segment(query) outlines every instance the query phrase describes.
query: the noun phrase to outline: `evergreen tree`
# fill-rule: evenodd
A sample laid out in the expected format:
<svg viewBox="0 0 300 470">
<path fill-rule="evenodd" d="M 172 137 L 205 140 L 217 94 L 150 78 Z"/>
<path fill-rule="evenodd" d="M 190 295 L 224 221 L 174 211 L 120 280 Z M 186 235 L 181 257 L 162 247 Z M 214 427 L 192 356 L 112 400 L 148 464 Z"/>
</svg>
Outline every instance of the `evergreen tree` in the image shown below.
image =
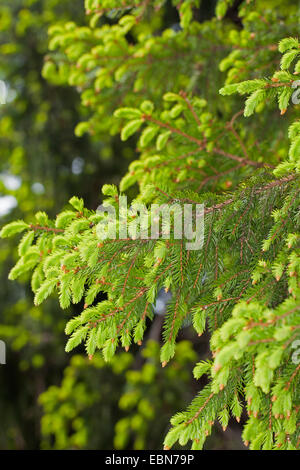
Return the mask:
<svg viewBox="0 0 300 470">
<path fill-rule="evenodd" d="M 128 163 L 123 156 L 118 142 L 101 143 L 86 136 L 79 139 L 74 135 L 74 128 L 84 114 L 76 89 L 55 86 L 44 79 L 41 72 L 47 52 L 48 40 L 47 29 L 52 22 L 66 22 L 72 20 L 82 23 L 85 19 L 83 1 L 37 0 L 0 0 L 0 80 L 5 82 L 8 94 L 5 104 L 0 100 L 0 226 L 20 217 L 30 221 L 41 207 L 54 216 L 74 192 L 83 196 L 89 205 L 96 208 L 98 204 L 98 195 L 95 189 L 108 180 L 118 181 L 118 174 L 124 173 Z M 6 275 L 19 256 L 13 238 L 1 241 L 0 252 L 0 304 L 0 339 L 6 343 L 7 355 L 7 366 L 0 366 L 0 386 L 0 448 L 37 448 L 40 444 L 40 427 L 41 409 L 37 404 L 37 396 L 51 384 L 58 383 L 69 358 L 64 352 L 64 330 L 65 322 L 55 298 L 36 309 L 33 305 L 28 275 L 22 277 L 22 284 L 9 282 Z"/>
<path fill-rule="evenodd" d="M 2 228 L 1 235 L 5 238 L 25 231 L 19 246 L 19 260 L 9 274 L 11 280 L 31 271 L 36 306 L 56 291 L 63 309 L 84 299 L 84 310 L 66 324 L 67 352 L 84 343 L 90 360 L 100 348 L 105 361 L 112 361 L 119 346 L 129 350 L 132 343 L 141 345 L 146 331 L 154 317 L 153 304 L 162 288 L 173 293 L 163 319 L 163 344 L 160 351 L 160 364 L 169 367 L 176 352 L 176 339 L 182 326 L 189 322 L 200 337 L 207 328 L 210 334 L 208 358 L 195 365 L 194 376 L 199 380 L 204 373 L 209 379 L 185 411 L 180 411 L 171 418 L 171 427 L 165 439 L 165 450 L 177 443 L 200 450 L 217 420 L 225 430 L 231 415 L 239 421 L 244 409 L 248 417 L 243 430 L 243 441 L 253 449 L 296 449 L 299 445 L 299 363 L 297 351 L 299 336 L 299 274 L 299 171 L 300 127 L 298 119 L 297 79 L 300 73 L 298 30 L 298 8 L 293 1 L 217 1 L 215 16 L 205 22 L 199 0 L 172 0 L 172 6 L 160 0 L 144 1 L 87 0 L 84 5 L 91 22 L 85 28 L 72 23 L 53 25 L 50 29 L 50 53 L 42 74 L 52 82 L 76 86 L 90 115 L 90 120 L 77 124 L 76 135 L 88 132 L 102 139 L 120 132 L 121 142 L 136 138 L 138 159 L 131 163 L 118 188 L 110 183 L 101 187 L 105 202 L 118 211 L 122 194 L 128 194 L 133 202 L 144 204 L 204 204 L 204 242 L 202 250 L 185 250 L 187 238 L 178 240 L 172 230 L 169 239 L 120 238 L 99 240 L 97 228 L 105 215 L 85 206 L 81 198 L 71 197 L 69 207 L 52 220 L 43 212 L 38 212 L 34 221 L 15 221 Z M 179 16 L 177 22 L 165 22 L 166 13 Z M 128 214 L 128 223 L 133 223 L 134 215 Z M 99 293 L 107 295 L 99 302 Z"/>
</svg>

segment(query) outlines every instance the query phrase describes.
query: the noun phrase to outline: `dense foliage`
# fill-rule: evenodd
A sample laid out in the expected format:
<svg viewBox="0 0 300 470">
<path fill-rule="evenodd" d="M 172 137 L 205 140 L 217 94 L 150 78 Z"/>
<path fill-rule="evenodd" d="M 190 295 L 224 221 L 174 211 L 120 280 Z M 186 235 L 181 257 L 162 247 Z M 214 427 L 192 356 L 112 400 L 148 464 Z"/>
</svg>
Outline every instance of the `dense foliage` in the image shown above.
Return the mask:
<svg viewBox="0 0 300 470">
<path fill-rule="evenodd" d="M 6 104 L 0 104 L 0 208 L 1 226 L 13 219 L 24 218 L 30 221 L 41 207 L 54 216 L 74 192 L 83 196 L 91 207 L 97 207 L 99 186 L 108 180 L 117 182 L 120 174 L 125 171 L 127 163 L 117 142 L 111 141 L 109 145 L 84 137 L 79 139 L 73 134 L 76 123 L 85 116 L 76 91 L 65 87 L 55 87 L 44 79 L 41 74 L 48 43 L 47 28 L 54 22 L 78 21 L 83 22 L 85 18 L 82 2 L 26 0 L 14 1 L 0 0 L 0 79 L 5 81 L 8 89 L 8 98 Z M 41 440 L 40 422 L 42 411 L 37 402 L 39 394 L 51 384 L 58 383 L 69 359 L 64 352 L 65 337 L 64 332 L 65 320 L 55 300 L 34 309 L 27 275 L 21 285 L 7 281 L 7 273 L 18 257 L 14 240 L 1 240 L 0 256 L 1 302 L 0 325 L 0 339 L 6 342 L 7 350 L 7 365 L 0 367 L 0 413 L 2 425 L 0 429 L 0 448 L 38 448 Z"/>
<path fill-rule="evenodd" d="M 126 193 L 132 202 L 143 204 L 204 204 L 205 228 L 203 249 L 185 250 L 186 239 L 178 240 L 171 231 L 170 239 L 122 238 L 99 240 L 97 228 L 104 215 L 75 195 L 68 206 L 53 219 L 40 210 L 33 220 L 17 220 L 2 228 L 1 235 L 5 238 L 25 231 L 18 248 L 19 259 L 8 275 L 12 280 L 32 272 L 31 285 L 37 307 L 55 291 L 63 309 L 83 302 L 82 312 L 66 322 L 67 352 L 84 343 L 93 367 L 106 371 L 103 360 L 94 354 L 100 349 L 105 360 L 113 365 L 120 346 L 127 350 L 141 344 L 155 318 L 153 304 L 162 288 L 172 293 L 163 322 L 160 362 L 170 374 L 175 360 L 184 361 L 184 346 L 176 340 L 183 326 L 191 325 L 195 344 L 206 329 L 209 333 L 209 351 L 206 358 L 195 364 L 194 377 L 200 380 L 204 374 L 208 379 L 185 410 L 174 414 L 165 441 L 165 450 L 176 444 L 200 450 L 218 420 L 225 431 L 231 416 L 240 421 L 243 411 L 248 415 L 243 428 L 243 441 L 253 449 L 296 449 L 299 445 L 299 365 L 293 353 L 299 337 L 300 262 L 299 257 L 299 194 L 300 128 L 295 83 L 300 73 L 298 30 L 298 8 L 293 1 L 218 1 L 215 15 L 204 22 L 207 11 L 198 0 L 129 2 L 86 0 L 85 7 L 90 20 L 88 27 L 71 22 L 54 24 L 49 28 L 50 43 L 42 74 L 51 84 L 75 86 L 89 118 L 77 124 L 76 131 L 78 138 L 87 132 L 107 145 L 119 135 L 126 151 L 136 145 L 137 159 L 131 163 L 119 186 L 110 183 L 102 186 L 104 201 L 118 209 L 121 196 Z M 41 396 L 46 412 L 43 422 L 46 432 L 55 434 L 58 446 L 68 445 L 64 433 L 65 420 L 73 417 L 71 404 L 52 428 L 52 416 L 58 406 L 60 392 L 65 396 L 73 385 L 72 364 L 61 390 L 51 388 Z M 131 397 L 133 407 L 138 406 L 140 419 L 118 421 L 114 443 L 125 448 L 128 430 L 133 426 L 138 447 L 145 446 L 145 422 L 151 419 L 151 406 Z M 133 394 L 139 394 L 142 370 L 133 374 Z M 74 435 L 74 442 L 85 442 L 84 431 Z M 136 214 L 128 214 L 128 223 L 136 227 Z M 156 358 L 152 363 L 153 374 L 159 373 Z M 92 388 L 83 396 L 95 401 Z M 88 406 L 84 398 L 80 406 Z"/>
</svg>

